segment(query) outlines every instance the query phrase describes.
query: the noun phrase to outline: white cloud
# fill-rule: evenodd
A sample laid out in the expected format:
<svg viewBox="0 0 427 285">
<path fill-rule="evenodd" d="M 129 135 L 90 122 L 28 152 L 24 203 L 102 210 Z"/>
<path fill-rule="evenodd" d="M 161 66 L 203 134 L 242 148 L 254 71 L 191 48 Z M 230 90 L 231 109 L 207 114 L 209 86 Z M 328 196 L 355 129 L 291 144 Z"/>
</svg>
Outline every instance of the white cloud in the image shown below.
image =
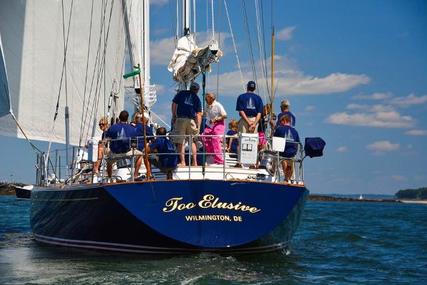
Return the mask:
<svg viewBox="0 0 427 285">
<path fill-rule="evenodd" d="M 329 116 L 326 120 L 328 123 L 340 125 L 366 126 L 368 127 L 391 128 L 411 128 L 414 124 L 414 120 L 409 116 L 403 116 L 395 111 L 379 111 L 381 112 L 365 113 L 357 113 L 351 114 L 344 112 L 339 113 L 335 113 Z"/>
<path fill-rule="evenodd" d="M 347 91 L 360 85 L 369 83 L 370 78 L 363 74 L 358 75 L 354 74 L 334 73 L 321 77 L 316 77 L 305 74 L 294 67 L 288 66 L 283 63 L 283 59 L 279 57 L 276 72 L 276 86 L 282 96 L 297 95 L 327 95 L 333 93 L 338 93 Z M 242 67 L 243 79 L 241 77 L 240 72 L 237 70 L 220 74 L 220 81 L 221 83 L 219 87 L 221 94 L 235 96 L 237 92 L 244 91 L 245 82 L 253 79 L 252 72 L 246 70 Z M 260 94 L 266 92 L 265 82 L 270 80 L 270 78 L 258 77 L 258 90 Z M 257 64 L 257 70 L 262 70 L 259 64 Z M 216 89 L 216 82 L 211 82 L 214 86 Z M 282 66 L 287 66 L 286 69 Z"/>
<path fill-rule="evenodd" d="M 379 153 L 395 151 L 399 149 L 400 145 L 401 144 L 395 143 L 396 144 L 389 142 L 391 141 L 384 140 L 382 141 L 377 141 L 373 143 L 366 146 L 367 149 L 376 152 L 374 153 Z"/>
<path fill-rule="evenodd" d="M 343 153 L 348 151 L 348 148 L 345 146 L 341 146 L 337 148 L 336 151 L 340 153 Z"/>
<path fill-rule="evenodd" d="M 427 130 L 413 129 L 414 130 L 410 130 L 406 132 L 405 133 L 405 134 L 413 136 L 426 136 L 427 134 Z"/>
<path fill-rule="evenodd" d="M 413 105 L 418 105 L 425 104 L 427 101 L 427 95 L 421 96 L 416 96 L 413 94 L 411 94 L 405 97 L 398 97 L 391 100 L 391 104 L 396 105 L 400 107 L 407 107 Z"/>
<path fill-rule="evenodd" d="M 293 35 L 293 33 L 296 27 L 294 26 L 290 26 L 292 27 L 287 27 L 278 31 L 276 37 L 277 39 L 282 41 L 287 40 L 288 40 L 292 39 Z"/>
<path fill-rule="evenodd" d="M 305 107 L 305 112 L 312 112 L 316 110 L 316 107 L 311 105 Z"/>
<path fill-rule="evenodd" d="M 390 92 L 381 93 L 383 92 L 375 92 L 377 93 L 367 94 L 360 94 L 353 97 L 353 99 L 359 99 L 376 100 L 382 100 L 387 99 L 393 96 L 392 95 Z"/>
</svg>

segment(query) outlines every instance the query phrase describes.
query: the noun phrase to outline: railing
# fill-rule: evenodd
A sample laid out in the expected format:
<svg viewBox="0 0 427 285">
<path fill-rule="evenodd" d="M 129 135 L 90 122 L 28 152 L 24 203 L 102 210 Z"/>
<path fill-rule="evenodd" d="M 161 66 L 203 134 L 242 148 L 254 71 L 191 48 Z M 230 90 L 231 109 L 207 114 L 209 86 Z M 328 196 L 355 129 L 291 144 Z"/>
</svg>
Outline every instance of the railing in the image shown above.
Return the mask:
<svg viewBox="0 0 427 285">
<path fill-rule="evenodd" d="M 186 142 L 184 151 L 186 167 L 178 167 L 174 170 L 173 179 L 203 179 L 226 180 L 265 180 L 271 182 L 284 182 L 285 178 L 281 163 L 286 159 L 293 167 L 292 176 L 285 182 L 296 184 L 303 184 L 304 177 L 303 166 L 304 152 L 300 143 L 296 143 L 299 148 L 294 158 L 282 158 L 279 153 L 271 150 L 271 139 L 267 139 L 267 145 L 257 153 L 258 160 L 252 165 L 244 165 L 240 167 L 235 167 L 240 161 L 238 154 L 226 152 L 226 139 L 239 139 L 240 146 L 240 136 L 216 135 L 172 135 L 165 136 L 175 142 L 179 139 Z M 94 176 L 93 165 L 96 160 L 89 157 L 88 152 L 96 153 L 96 149 L 73 150 L 74 157 L 79 158 L 73 160 L 72 174 L 66 179 L 62 179 L 63 175 L 69 167 L 62 165 L 60 161 L 64 161 L 58 151 L 54 152 L 54 164 L 50 163 L 50 170 L 55 173 L 57 178 L 54 183 L 82 183 L 124 181 L 132 181 L 138 177 L 133 176 L 135 161 L 142 154 L 135 154 L 138 143 L 143 144 L 143 137 L 112 140 L 106 140 L 99 173 Z M 112 156 L 108 146 L 114 141 L 120 141 L 128 146 L 129 152 Z M 220 138 L 222 147 L 220 152 L 205 152 L 205 144 L 207 139 Z M 198 144 L 197 153 L 200 165 L 196 167 L 191 165 L 193 155 L 191 144 L 187 143 L 193 141 Z M 149 154 L 150 162 L 153 167 L 152 159 L 168 155 L 179 155 L 178 151 L 174 154 L 154 152 Z M 166 175 L 155 167 L 153 173 L 156 180 L 164 180 Z M 213 155 L 220 155 L 223 160 L 223 164 L 209 164 Z M 115 166 L 112 177 L 108 177 L 106 169 L 107 164 L 114 162 Z M 146 170 L 142 162 L 140 173 L 145 174 Z M 149 141 L 161 136 L 145 137 Z M 40 181 L 47 178 L 38 176 Z M 42 159 L 38 158 L 39 166 Z"/>
</svg>

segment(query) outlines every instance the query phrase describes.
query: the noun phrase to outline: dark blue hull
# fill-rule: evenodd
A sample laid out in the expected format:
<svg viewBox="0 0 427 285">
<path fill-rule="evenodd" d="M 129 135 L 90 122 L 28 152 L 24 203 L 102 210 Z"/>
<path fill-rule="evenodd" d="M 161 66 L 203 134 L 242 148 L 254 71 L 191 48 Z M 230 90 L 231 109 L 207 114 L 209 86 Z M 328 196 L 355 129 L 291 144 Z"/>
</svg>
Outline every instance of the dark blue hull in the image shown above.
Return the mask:
<svg viewBox="0 0 427 285">
<path fill-rule="evenodd" d="M 31 225 L 36 240 L 46 243 L 76 247 L 139 253 L 173 254 L 205 251 L 218 252 L 252 253 L 278 250 L 287 246 L 298 225 L 308 191 L 304 187 L 279 184 L 243 181 L 228 181 L 200 180 L 184 181 L 180 180 L 115 184 L 73 186 L 67 189 L 42 188 L 32 191 Z"/>
</svg>

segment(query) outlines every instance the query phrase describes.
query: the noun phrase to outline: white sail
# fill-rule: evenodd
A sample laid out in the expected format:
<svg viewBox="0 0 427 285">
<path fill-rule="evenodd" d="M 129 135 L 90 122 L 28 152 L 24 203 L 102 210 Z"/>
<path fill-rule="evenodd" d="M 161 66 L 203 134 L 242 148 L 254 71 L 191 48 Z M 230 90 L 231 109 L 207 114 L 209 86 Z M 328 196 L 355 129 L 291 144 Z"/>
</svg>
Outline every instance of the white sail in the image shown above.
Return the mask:
<svg viewBox="0 0 427 285">
<path fill-rule="evenodd" d="M 0 35 L 0 104 L 0 117 L 4 116 L 10 113 L 10 99 L 7 74 L 5 63 L 3 51 L 3 47 L 2 43 L 1 34 Z"/>
<path fill-rule="evenodd" d="M 82 134 L 83 142 L 92 132 L 94 118 L 99 118 L 107 113 L 108 98 L 113 85 L 119 96 L 115 108 L 119 109 L 123 108 L 122 74 L 125 45 L 124 32 L 123 9 L 121 1 L 87 0 L 64 1 L 48 0 L 29 0 L 25 1 L 4 0 L 0 1 L 0 32 L 2 36 L 4 57 L 8 76 L 12 110 L 23 129 L 30 139 L 58 142 L 63 143 L 65 139 L 64 109 L 67 104 L 70 110 L 70 144 L 77 145 Z M 2 116 L 0 120 L 0 135 L 23 137 L 16 125 L 9 116 Z M 60 97 L 58 115 L 54 126 L 53 121 L 58 96 Z M 64 62 L 64 42 L 66 42 L 66 58 Z M 4 105 L 4 98 L 0 96 L 1 104 Z M 62 71 L 66 62 L 66 72 Z M 84 128 L 81 128 L 82 116 Z"/>
</svg>

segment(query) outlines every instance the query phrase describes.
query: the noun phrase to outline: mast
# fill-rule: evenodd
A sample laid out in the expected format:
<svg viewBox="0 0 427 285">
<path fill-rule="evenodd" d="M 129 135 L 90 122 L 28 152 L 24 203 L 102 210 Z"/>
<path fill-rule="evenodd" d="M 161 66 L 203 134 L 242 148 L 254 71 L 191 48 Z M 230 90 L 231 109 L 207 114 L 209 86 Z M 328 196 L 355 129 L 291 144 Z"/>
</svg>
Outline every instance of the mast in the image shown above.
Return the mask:
<svg viewBox="0 0 427 285">
<path fill-rule="evenodd" d="M 191 7 L 190 0 L 182 0 L 183 2 L 183 36 L 188 35 L 190 32 L 190 9 Z"/>
</svg>

